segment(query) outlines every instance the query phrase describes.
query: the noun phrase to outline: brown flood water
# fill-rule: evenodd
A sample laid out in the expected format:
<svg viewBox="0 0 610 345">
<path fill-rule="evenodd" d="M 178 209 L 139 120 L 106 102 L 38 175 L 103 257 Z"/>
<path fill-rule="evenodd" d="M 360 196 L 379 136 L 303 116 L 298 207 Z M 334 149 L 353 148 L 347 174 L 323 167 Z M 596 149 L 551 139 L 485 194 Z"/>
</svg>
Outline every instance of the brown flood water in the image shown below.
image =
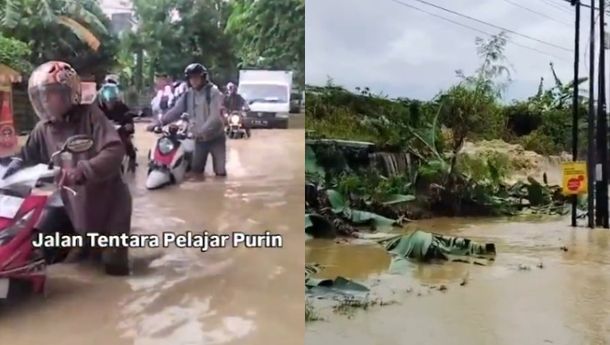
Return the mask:
<svg viewBox="0 0 610 345">
<path fill-rule="evenodd" d="M 569 227 L 569 219 L 555 219 L 540 221 L 440 219 L 409 225 L 435 232 L 464 236 L 481 241 L 494 241 L 497 245 L 498 257 L 490 266 L 478 266 L 462 263 L 430 264 L 414 264 L 406 275 L 390 275 L 386 273 L 390 260 L 384 249 L 373 244 L 338 244 L 333 241 L 311 240 L 307 242 L 306 261 L 328 265 L 322 275 L 331 278 L 339 275 L 355 279 L 371 287 L 371 294 L 395 304 L 370 307 L 367 311 L 357 310 L 350 316 L 334 313 L 329 302 L 316 300 L 313 304 L 317 314 L 325 320 L 307 323 L 306 344 L 361 345 L 437 345 L 460 345 L 593 344 L 597 345 L 610 344 L 610 230 L 593 230 Z M 529 266 L 531 270 L 519 270 L 522 265 Z M 438 288 L 444 284 L 448 290 L 441 292 Z M 568 248 L 567 252 L 561 250 L 562 245 Z"/>
<path fill-rule="evenodd" d="M 304 193 L 304 129 L 254 131 L 251 140 L 233 140 L 228 142 L 228 178 L 222 181 L 211 176 L 202 182 L 187 181 L 180 185 L 156 191 L 145 191 L 146 154 L 154 138 L 153 134 L 147 133 L 138 125 L 137 142 L 140 166 L 134 181 L 130 181 L 134 199 L 133 232 L 148 233 L 198 231 L 208 230 L 213 233 L 229 233 L 235 230 L 261 234 L 266 230 L 284 235 L 284 249 L 213 249 L 204 253 L 197 249 L 134 249 L 131 253 L 134 264 L 134 274 L 127 278 L 106 277 L 98 268 L 84 265 L 57 265 L 50 268 L 49 293 L 46 298 L 35 298 L 0 310 L 0 344 L 22 345 L 44 344 L 50 341 L 64 345 L 189 345 L 212 344 L 274 344 L 280 338 L 291 344 L 302 343 L 304 330 L 303 319 L 303 207 Z"/>
</svg>

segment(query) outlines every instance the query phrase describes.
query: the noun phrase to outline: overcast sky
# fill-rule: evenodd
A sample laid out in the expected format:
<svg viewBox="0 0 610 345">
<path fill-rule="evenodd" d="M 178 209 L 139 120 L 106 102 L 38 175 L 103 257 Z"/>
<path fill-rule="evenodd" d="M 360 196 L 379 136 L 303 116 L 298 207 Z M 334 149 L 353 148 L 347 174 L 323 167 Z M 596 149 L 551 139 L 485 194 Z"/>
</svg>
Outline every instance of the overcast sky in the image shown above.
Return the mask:
<svg viewBox="0 0 610 345">
<path fill-rule="evenodd" d="M 455 70 L 461 69 L 468 73 L 473 71 L 481 62 L 476 53 L 475 38 L 485 35 L 401 5 L 391 0 L 306 0 L 306 79 L 308 84 L 323 85 L 330 76 L 338 84 L 351 89 L 358 86 L 369 86 L 373 91 L 382 92 L 390 96 L 429 99 L 458 80 L 455 76 Z M 574 42 L 573 25 L 573 8 L 564 0 L 426 0 L 426 1 L 517 32 L 544 41 L 572 50 Z M 505 54 L 511 65 L 513 82 L 507 92 L 506 99 L 525 98 L 535 93 L 541 76 L 545 78 L 545 86 L 553 86 L 553 78 L 548 64 L 552 60 L 560 78 L 565 82 L 573 77 L 573 52 L 559 49 L 509 33 L 509 40 L 542 51 L 541 53 L 508 43 Z M 450 14 L 413 0 L 399 0 L 402 2 L 493 34 L 499 34 L 500 30 Z M 588 55 L 588 31 L 590 11 L 583 7 L 581 27 L 581 76 L 587 75 Z"/>
</svg>

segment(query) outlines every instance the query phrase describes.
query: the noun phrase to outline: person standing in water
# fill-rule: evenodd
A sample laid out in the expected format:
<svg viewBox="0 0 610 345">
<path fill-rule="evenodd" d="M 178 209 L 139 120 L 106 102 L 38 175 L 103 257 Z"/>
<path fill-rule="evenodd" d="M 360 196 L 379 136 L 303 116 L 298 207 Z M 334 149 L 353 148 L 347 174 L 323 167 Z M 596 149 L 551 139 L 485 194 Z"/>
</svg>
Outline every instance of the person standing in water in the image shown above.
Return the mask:
<svg viewBox="0 0 610 345">
<path fill-rule="evenodd" d="M 194 63 L 187 66 L 184 72 L 189 88 L 161 118 L 159 122 L 150 125 L 147 130 L 152 130 L 157 126 L 162 126 L 178 120 L 184 112 L 188 114 L 192 125 L 191 129 L 195 144 L 191 166 L 192 173 L 200 175 L 204 174 L 208 156 L 211 154 L 213 162 L 213 168 L 216 176 L 223 177 L 227 176 L 226 167 L 226 139 L 222 114 L 223 94 L 209 79 L 208 71 L 202 64 Z"/>
</svg>

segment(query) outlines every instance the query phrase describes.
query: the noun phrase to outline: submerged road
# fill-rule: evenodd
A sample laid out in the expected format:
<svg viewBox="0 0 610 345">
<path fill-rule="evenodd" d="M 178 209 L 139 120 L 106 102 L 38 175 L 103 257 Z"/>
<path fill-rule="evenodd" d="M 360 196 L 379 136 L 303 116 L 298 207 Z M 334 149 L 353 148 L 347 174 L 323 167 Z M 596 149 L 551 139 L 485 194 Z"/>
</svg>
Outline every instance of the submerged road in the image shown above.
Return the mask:
<svg viewBox="0 0 610 345">
<path fill-rule="evenodd" d="M 181 185 L 154 191 L 145 191 L 146 154 L 154 139 L 154 134 L 144 132 L 140 124 L 136 135 L 140 166 L 136 176 L 130 180 L 134 201 L 133 228 L 136 233 L 148 234 L 169 231 L 179 233 L 192 232 L 229 233 L 236 231 L 262 233 L 267 230 L 283 235 L 284 249 L 248 249 L 242 248 L 212 249 L 204 253 L 197 249 L 163 248 L 143 248 L 130 251 L 134 267 L 132 277 L 122 278 L 105 276 L 97 266 L 67 264 L 52 266 L 49 271 L 49 292 L 46 298 L 38 297 L 0 309 L 0 344 L 25 345 L 53 342 L 64 345 L 191 345 L 214 344 L 276 344 L 279 338 L 285 344 L 296 344 L 303 341 L 303 268 L 304 132 L 300 115 L 295 128 L 284 130 L 255 130 L 250 140 L 233 140 L 228 142 L 228 172 L 230 176 L 225 180 L 212 177 L 211 168 L 205 181 L 186 181 Z"/>
<path fill-rule="evenodd" d="M 339 275 L 357 280 L 371 287 L 373 298 L 379 297 L 392 305 L 370 307 L 367 311 L 357 308 L 347 315 L 333 312 L 330 304 L 314 303 L 318 316 L 325 320 L 312 322 L 307 325 L 306 344 L 363 345 L 377 344 L 392 345 L 412 344 L 417 345 L 536 345 L 610 344 L 610 231 L 604 229 L 570 228 L 568 218 L 554 217 L 544 219 L 450 219 L 438 219 L 415 222 L 404 231 L 419 229 L 472 239 L 483 243 L 494 242 L 497 246 L 497 259 L 487 267 L 457 262 L 437 264 L 411 264 L 406 272 L 395 275 L 389 274 L 390 257 L 383 247 L 373 244 L 337 244 L 333 241 L 317 240 L 308 241 L 306 251 L 307 261 L 329 266 L 321 275 L 332 279 Z"/>
</svg>

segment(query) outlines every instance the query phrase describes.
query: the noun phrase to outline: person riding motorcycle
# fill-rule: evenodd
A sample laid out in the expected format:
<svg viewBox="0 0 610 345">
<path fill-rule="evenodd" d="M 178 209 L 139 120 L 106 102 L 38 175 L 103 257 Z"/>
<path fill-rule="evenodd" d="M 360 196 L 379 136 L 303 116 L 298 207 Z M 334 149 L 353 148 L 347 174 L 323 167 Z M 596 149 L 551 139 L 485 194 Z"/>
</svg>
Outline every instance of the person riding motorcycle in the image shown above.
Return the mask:
<svg viewBox="0 0 610 345">
<path fill-rule="evenodd" d="M 239 112 L 242 117 L 242 124 L 245 130 L 248 137 L 250 137 L 250 127 L 247 122 L 242 112 L 249 110 L 248 102 L 238 93 L 236 85 L 231 82 L 227 83 L 227 95 L 224 99 L 223 106 L 226 116 L 228 116 L 233 112 Z"/>
<path fill-rule="evenodd" d="M 129 158 L 129 171 L 134 172 L 137 165 L 136 160 L 136 151 L 134 145 L 131 140 L 130 136 L 135 132 L 134 127 L 133 115 L 129 107 L 122 102 L 119 97 L 119 91 L 117 85 L 112 83 L 103 85 L 99 92 L 99 106 L 108 119 L 120 126 L 118 130 L 119 135 L 125 147 L 126 152 Z"/>
<path fill-rule="evenodd" d="M 195 143 L 195 147 L 192 158 L 191 169 L 192 173 L 204 175 L 208 154 L 212 154 L 214 172 L 217 176 L 222 177 L 226 176 L 226 140 L 223 117 L 221 111 L 223 95 L 215 85 L 208 79 L 208 71 L 202 64 L 194 63 L 187 66 L 184 72 L 189 88 L 162 117 L 159 122 L 149 125 L 147 130 L 152 130 L 157 126 L 162 126 L 178 120 L 184 112 L 188 114 L 192 125 L 191 130 Z"/>
<path fill-rule="evenodd" d="M 65 186 L 69 186 L 76 191 L 75 196 L 62 189 L 61 194 L 65 210 L 75 231 L 81 235 L 90 232 L 100 233 L 105 235 L 130 233 L 132 209 L 132 196 L 120 173 L 121 164 L 125 151 L 118 134 L 113 125 L 95 104 L 81 104 L 81 85 L 79 75 L 69 64 L 59 61 L 49 61 L 39 66 L 32 72 L 28 84 L 29 99 L 39 120 L 18 155 L 12 159 L 6 175 L 12 174 L 25 166 L 48 163 L 52 154 L 65 142 L 68 137 L 79 134 L 91 136 L 95 144 L 86 152 L 73 155 L 71 166 L 62 166 L 60 182 Z M 116 275 L 129 275 L 129 269 L 127 248 L 102 248 L 101 259 L 107 274 Z M 71 254 L 71 256 L 80 258 L 88 250 L 81 248 L 74 248 L 78 255 Z"/>
<path fill-rule="evenodd" d="M 115 77 L 117 76 L 111 75 L 107 75 L 104 80 L 104 84 L 113 84 L 118 86 L 119 85 L 118 80 L 119 79 Z"/>
</svg>

